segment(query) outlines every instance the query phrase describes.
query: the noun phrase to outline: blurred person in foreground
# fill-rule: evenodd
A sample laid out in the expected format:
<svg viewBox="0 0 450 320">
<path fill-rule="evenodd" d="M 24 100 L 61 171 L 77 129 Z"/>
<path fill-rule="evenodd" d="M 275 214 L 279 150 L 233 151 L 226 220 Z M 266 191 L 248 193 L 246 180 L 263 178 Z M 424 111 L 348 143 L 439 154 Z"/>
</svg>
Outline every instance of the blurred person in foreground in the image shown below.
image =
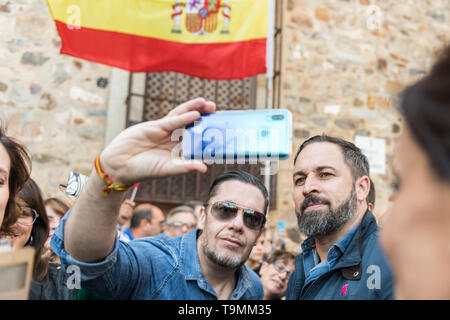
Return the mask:
<svg viewBox="0 0 450 320">
<path fill-rule="evenodd" d="M 20 214 L 18 207 L 15 201 L 17 193 L 21 190 L 23 186 L 30 176 L 31 168 L 31 159 L 25 147 L 10 137 L 6 135 L 6 126 L 4 122 L 0 120 L 0 237 L 4 237 L 13 235 L 13 231 L 12 227 L 16 222 Z"/>
<path fill-rule="evenodd" d="M 173 156 L 172 151 L 179 141 L 171 141 L 172 133 L 199 119 L 200 115 L 215 112 L 215 104 L 199 98 L 178 106 L 162 119 L 140 123 L 121 132 L 103 151 L 95 160 L 95 167 L 81 193 L 75 202 L 69 214 L 65 216 L 52 239 L 52 247 L 66 265 L 78 265 L 81 269 L 81 285 L 107 298 L 122 299 L 262 299 L 263 289 L 258 276 L 244 264 L 264 225 L 269 202 L 267 189 L 259 179 L 245 172 L 239 171 L 226 173 L 215 179 L 208 193 L 207 206 L 201 213 L 199 228 L 183 236 L 164 241 L 150 237 L 128 242 L 117 241 L 116 227 L 117 213 L 123 197 L 123 191 L 134 184 L 150 178 L 184 173 L 192 171 L 206 172 L 206 163 L 196 160 L 184 160 Z M 110 179 L 105 179 L 106 173 Z"/>
<path fill-rule="evenodd" d="M 193 230 L 197 227 L 197 217 L 193 208 L 187 205 L 183 205 L 171 209 L 167 215 L 166 220 L 163 227 L 163 233 L 161 233 L 157 236 L 161 239 L 168 239 L 177 237 L 185 234 Z"/>
<path fill-rule="evenodd" d="M 289 280 L 286 298 L 298 300 L 319 299 L 392 299 L 392 275 L 389 264 L 380 246 L 378 239 L 378 228 L 375 217 L 368 209 L 367 198 L 370 189 L 369 164 L 366 156 L 353 143 L 337 138 L 324 135 L 310 137 L 300 147 L 294 159 L 294 168 L 293 177 L 294 191 L 293 195 L 299 230 L 308 237 L 302 244 L 302 253 L 296 257 L 295 272 Z"/>
<path fill-rule="evenodd" d="M 399 189 L 393 206 L 383 216 L 383 227 L 381 237 L 382 245 L 391 261 L 396 280 L 395 299 L 450 299 L 450 46 L 447 46 L 427 76 L 404 90 L 401 97 L 400 110 L 405 121 L 393 165 L 399 179 Z"/>
<path fill-rule="evenodd" d="M 267 259 L 263 262 L 259 271 L 261 280 L 264 290 L 264 300 L 280 300 L 285 298 L 286 291 L 289 278 L 295 269 L 295 261 L 296 255 L 295 253 L 283 250 L 274 250 Z"/>
</svg>

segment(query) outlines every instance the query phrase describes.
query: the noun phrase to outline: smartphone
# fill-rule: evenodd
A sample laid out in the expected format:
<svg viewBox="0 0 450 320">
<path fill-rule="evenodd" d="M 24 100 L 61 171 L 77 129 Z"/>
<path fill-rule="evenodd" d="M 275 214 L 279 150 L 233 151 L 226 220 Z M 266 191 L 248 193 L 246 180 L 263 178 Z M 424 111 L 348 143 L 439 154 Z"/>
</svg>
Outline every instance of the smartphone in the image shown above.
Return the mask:
<svg viewBox="0 0 450 320">
<path fill-rule="evenodd" d="M 187 126 L 183 133 L 182 153 L 184 159 L 195 159 L 218 163 L 237 163 L 264 161 L 268 160 L 272 161 L 289 158 L 292 148 L 291 140 L 292 124 L 292 116 L 290 111 L 285 109 L 259 109 L 255 110 L 243 110 L 221 111 L 201 116 L 199 120 Z"/>
</svg>

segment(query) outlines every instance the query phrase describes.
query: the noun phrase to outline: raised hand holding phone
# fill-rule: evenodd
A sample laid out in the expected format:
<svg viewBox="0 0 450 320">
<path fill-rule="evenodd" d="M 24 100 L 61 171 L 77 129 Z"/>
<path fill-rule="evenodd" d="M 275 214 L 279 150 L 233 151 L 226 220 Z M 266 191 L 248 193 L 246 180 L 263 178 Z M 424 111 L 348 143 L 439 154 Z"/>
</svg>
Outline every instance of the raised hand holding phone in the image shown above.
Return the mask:
<svg viewBox="0 0 450 320">
<path fill-rule="evenodd" d="M 185 160 L 173 157 L 172 149 L 180 142 L 172 140 L 172 133 L 177 129 L 181 129 L 200 118 L 200 115 L 215 112 L 216 107 L 213 102 L 207 102 L 203 97 L 187 102 L 175 108 L 164 118 L 154 121 L 144 122 L 128 128 L 120 133 L 103 151 L 97 159 L 101 169 L 99 173 L 97 162 L 84 188 L 75 202 L 65 225 L 64 239 L 67 252 L 76 259 L 86 262 L 100 261 L 112 250 L 115 240 L 117 219 L 120 206 L 123 200 L 123 192 L 119 192 L 114 189 L 110 192 L 105 192 L 105 176 L 117 186 L 129 186 L 150 178 L 161 176 L 180 174 L 196 170 L 202 172 L 206 171 L 206 165 L 200 160 Z"/>
<path fill-rule="evenodd" d="M 119 134 L 101 154 L 100 160 L 103 170 L 109 174 L 113 181 L 123 184 L 133 184 L 149 178 L 184 173 L 195 170 L 202 172 L 206 171 L 206 166 L 200 161 L 186 161 L 181 159 L 173 158 L 171 150 L 180 142 L 171 140 L 172 131 L 180 129 L 200 118 L 200 114 L 206 114 L 214 112 L 216 108 L 215 103 L 206 101 L 202 98 L 198 98 L 185 103 L 172 110 L 166 117 L 155 121 L 144 122 L 128 128 Z"/>
</svg>

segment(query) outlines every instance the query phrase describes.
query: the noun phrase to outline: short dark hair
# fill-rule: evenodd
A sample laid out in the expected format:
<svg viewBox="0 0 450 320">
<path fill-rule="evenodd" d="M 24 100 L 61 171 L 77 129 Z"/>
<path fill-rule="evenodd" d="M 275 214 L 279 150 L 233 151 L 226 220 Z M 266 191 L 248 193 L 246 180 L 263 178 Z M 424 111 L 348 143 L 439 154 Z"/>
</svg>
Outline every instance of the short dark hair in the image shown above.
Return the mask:
<svg viewBox="0 0 450 320">
<path fill-rule="evenodd" d="M 133 212 L 132 217 L 130 221 L 130 229 L 134 229 L 138 227 L 140 224 L 142 220 L 146 220 L 150 222 L 151 222 L 152 218 L 152 211 L 148 209 L 144 209 L 146 210 L 138 210 Z"/>
<path fill-rule="evenodd" d="M 323 142 L 327 142 L 332 143 L 338 145 L 341 149 L 343 153 L 345 161 L 351 169 L 354 179 L 364 176 L 369 176 L 370 170 L 369 163 L 366 156 L 362 152 L 357 146 L 352 143 L 342 139 L 323 134 L 321 135 L 317 135 L 306 140 L 300 147 L 295 156 L 294 161 L 294 166 L 300 153 L 304 148 L 310 144 L 314 143 Z"/>
<path fill-rule="evenodd" d="M 31 163 L 31 159 L 27 150 L 24 146 L 12 138 L 6 135 L 6 124 L 2 121 L 0 121 L 0 144 L 2 144 L 6 150 L 10 159 L 10 168 L 8 186 L 9 184 L 9 196 L 4 215 L 3 220 L 0 226 L 0 236 L 5 236 L 13 234 L 11 228 L 17 220 L 19 215 L 15 201 L 16 195 L 23 187 L 28 178 L 30 177 L 32 164 Z"/>
<path fill-rule="evenodd" d="M 439 58 L 434 64 L 430 73 L 421 80 L 406 88 L 401 94 L 400 111 L 410 129 L 412 135 L 420 147 L 424 150 L 431 165 L 431 169 L 436 173 L 436 176 L 445 181 L 450 181 L 450 112 L 449 108 L 450 104 L 450 44 L 443 49 Z"/>
<path fill-rule="evenodd" d="M 274 250 L 269 256 L 266 261 L 267 263 L 271 264 L 275 262 L 276 261 L 281 261 L 286 264 L 287 263 L 290 261 L 295 261 L 296 257 L 296 254 L 290 251 L 282 250 Z"/>
<path fill-rule="evenodd" d="M 226 181 L 236 180 L 245 183 L 250 184 L 258 188 L 261 192 L 264 198 L 264 214 L 267 214 L 267 211 L 269 203 L 269 197 L 268 192 L 265 186 L 261 181 L 261 180 L 254 176 L 244 171 L 236 170 L 235 171 L 231 171 L 224 173 L 216 178 L 213 182 L 210 188 L 206 202 L 208 203 L 211 198 L 215 196 L 220 185 Z"/>
<path fill-rule="evenodd" d="M 373 206 L 375 206 L 375 199 L 376 197 L 375 186 L 371 178 L 369 176 L 370 186 L 370 187 L 368 195 L 366 199 L 367 204 L 372 203 Z"/>
</svg>

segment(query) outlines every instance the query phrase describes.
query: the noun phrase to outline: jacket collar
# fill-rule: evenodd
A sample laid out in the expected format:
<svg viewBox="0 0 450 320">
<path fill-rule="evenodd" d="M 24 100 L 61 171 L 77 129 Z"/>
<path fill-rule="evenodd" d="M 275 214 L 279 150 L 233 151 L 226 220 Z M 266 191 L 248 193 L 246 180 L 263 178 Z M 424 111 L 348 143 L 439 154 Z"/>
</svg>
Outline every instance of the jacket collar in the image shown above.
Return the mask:
<svg viewBox="0 0 450 320">
<path fill-rule="evenodd" d="M 341 272 L 344 278 L 348 280 L 361 280 L 362 270 L 361 266 L 362 258 L 362 245 L 363 241 L 371 234 L 377 231 L 378 229 L 375 217 L 368 209 L 363 218 L 358 231 L 354 235 L 346 250 L 343 255 L 336 264 L 333 269 L 341 269 Z"/>
</svg>

